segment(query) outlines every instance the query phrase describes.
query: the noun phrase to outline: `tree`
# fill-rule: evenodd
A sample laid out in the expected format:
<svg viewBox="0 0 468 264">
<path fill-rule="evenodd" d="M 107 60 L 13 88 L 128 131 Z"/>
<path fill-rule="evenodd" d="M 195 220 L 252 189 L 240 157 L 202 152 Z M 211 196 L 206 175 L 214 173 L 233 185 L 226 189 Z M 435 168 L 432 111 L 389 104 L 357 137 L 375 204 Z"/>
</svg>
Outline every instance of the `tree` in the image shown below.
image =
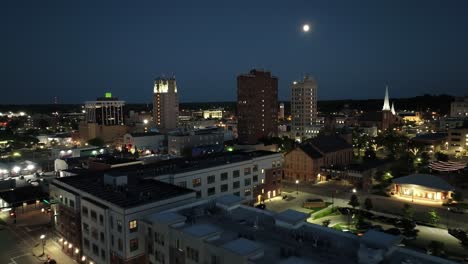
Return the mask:
<svg viewBox="0 0 468 264">
<path fill-rule="evenodd" d="M 428 165 L 430 160 L 430 157 L 428 153 L 426 152 L 422 152 L 421 155 L 421 160 L 420 165 L 424 167 Z"/>
<path fill-rule="evenodd" d="M 330 225 L 331 221 L 330 219 L 326 219 L 328 220 L 324 220 L 322 223 L 322 224 L 324 227 L 328 227 Z"/>
<path fill-rule="evenodd" d="M 366 160 L 375 160 L 376 158 L 376 152 L 371 148 L 367 148 L 365 151 L 365 153 L 363 159 Z"/>
<path fill-rule="evenodd" d="M 438 241 L 434 241 L 434 240 L 429 243 L 428 248 L 430 250 L 429 254 L 436 256 L 440 256 L 443 255 L 444 251 L 444 243 Z"/>
<path fill-rule="evenodd" d="M 403 206 L 402 213 L 403 211 L 403 217 L 407 219 L 413 219 L 414 212 L 413 209 L 410 204 L 406 203 Z"/>
<path fill-rule="evenodd" d="M 42 130 L 47 130 L 47 126 L 48 127 L 50 126 L 48 121 L 44 119 L 40 119 L 38 122 L 38 127 Z"/>
<path fill-rule="evenodd" d="M 370 198 L 366 198 L 364 202 L 364 206 L 365 210 L 369 211 L 372 210 L 373 206 L 372 200 Z"/>
<path fill-rule="evenodd" d="M 105 143 L 104 140 L 98 137 L 91 139 L 87 141 L 88 144 L 92 146 L 95 146 L 100 147 L 104 146 Z"/>
<path fill-rule="evenodd" d="M 439 223 L 440 219 L 440 217 L 434 209 L 432 209 L 432 210 L 428 212 L 429 222 L 430 223 L 433 225 L 437 225 Z"/>
<path fill-rule="evenodd" d="M 447 162 L 449 159 L 448 155 L 445 154 L 441 152 L 437 152 L 436 154 L 435 152 L 435 157 L 438 161 L 442 161 Z"/>
<path fill-rule="evenodd" d="M 354 209 L 360 205 L 358 198 L 354 193 L 351 197 L 349 203 L 348 201 L 348 205 L 352 206 L 353 208 Z"/>
</svg>

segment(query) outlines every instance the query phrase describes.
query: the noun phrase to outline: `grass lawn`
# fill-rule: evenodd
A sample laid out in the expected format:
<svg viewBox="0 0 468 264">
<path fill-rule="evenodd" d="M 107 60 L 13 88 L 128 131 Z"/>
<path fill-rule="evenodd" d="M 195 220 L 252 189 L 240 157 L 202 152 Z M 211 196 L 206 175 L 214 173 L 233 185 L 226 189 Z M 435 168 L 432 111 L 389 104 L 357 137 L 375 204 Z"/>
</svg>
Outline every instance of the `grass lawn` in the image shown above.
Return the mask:
<svg viewBox="0 0 468 264">
<path fill-rule="evenodd" d="M 353 225 L 349 226 L 345 223 L 338 223 L 331 227 L 332 228 L 336 230 L 342 231 L 346 230 L 348 232 L 357 232 L 357 231 Z"/>
<path fill-rule="evenodd" d="M 336 208 L 334 208 L 328 207 L 331 204 L 327 203 L 327 207 L 325 207 L 319 208 L 321 209 L 314 211 L 318 213 L 313 216 L 313 218 L 314 220 L 328 216 L 333 215 L 338 215 L 340 214 Z M 320 210 L 323 210 L 319 212 L 317 212 Z"/>
</svg>

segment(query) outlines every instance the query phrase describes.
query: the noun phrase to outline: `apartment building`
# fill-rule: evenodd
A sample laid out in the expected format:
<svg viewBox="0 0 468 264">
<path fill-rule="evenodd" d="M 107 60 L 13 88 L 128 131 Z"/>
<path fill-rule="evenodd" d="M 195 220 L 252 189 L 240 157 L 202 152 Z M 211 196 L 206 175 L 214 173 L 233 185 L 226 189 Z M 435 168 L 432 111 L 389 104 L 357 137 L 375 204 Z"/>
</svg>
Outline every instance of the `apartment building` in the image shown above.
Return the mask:
<svg viewBox="0 0 468 264">
<path fill-rule="evenodd" d="M 309 140 L 296 148 L 285 154 L 283 170 L 284 170 L 284 179 L 288 181 L 294 182 L 297 180 L 301 182 L 309 182 L 316 183 L 326 179 L 325 175 L 320 174 L 320 168 L 325 167 L 351 164 L 353 155 L 352 145 L 343 138 L 336 136 L 321 136 Z"/>
<path fill-rule="evenodd" d="M 265 178 L 275 175 L 279 176 L 282 172 L 282 154 L 280 153 L 265 151 L 253 151 L 247 152 L 222 153 L 201 159 L 187 160 L 180 162 L 169 170 L 162 170 L 158 173 L 151 176 L 145 176 L 186 188 L 195 190 L 198 198 L 213 198 L 229 194 L 233 194 L 242 197 L 247 201 L 260 201 L 259 195 L 266 196 L 270 191 L 270 198 L 280 194 L 280 180 L 273 187 L 269 184 L 271 180 Z M 257 189 L 259 193 L 254 194 Z"/>
<path fill-rule="evenodd" d="M 284 264 L 297 263 L 301 264 L 336 263 L 357 263 L 361 264 L 394 263 L 440 263 L 447 264 L 452 262 L 436 257 L 399 247 L 402 237 L 371 230 L 359 236 L 325 227 L 307 222 L 308 214 L 292 210 L 276 213 L 243 205 L 242 197 L 227 195 L 213 200 L 195 203 L 148 215 L 142 221 L 144 235 L 148 248 L 148 263 L 157 264 L 180 263 L 194 264 L 198 263 L 221 264 Z"/>
<path fill-rule="evenodd" d="M 213 152 L 218 152 L 223 150 L 224 146 L 224 133 L 222 129 L 214 128 L 209 128 L 205 129 L 201 129 L 190 131 L 178 131 L 168 134 L 167 138 L 168 142 L 168 153 L 174 155 L 182 155 L 186 151 L 190 151 L 191 154 L 197 155 L 197 149 L 201 152 L 205 150 Z"/>
<path fill-rule="evenodd" d="M 146 251 L 144 238 L 138 230 L 142 216 L 194 201 L 196 193 L 191 190 L 151 179 L 143 179 L 113 172 L 102 175 L 94 174 L 60 178 L 54 180 L 50 186 L 50 198 L 58 203 L 53 205 L 53 210 L 58 213 L 54 221 L 56 231 L 63 249 L 66 253 L 78 260 L 96 264 L 113 263 L 146 263 Z"/>
</svg>

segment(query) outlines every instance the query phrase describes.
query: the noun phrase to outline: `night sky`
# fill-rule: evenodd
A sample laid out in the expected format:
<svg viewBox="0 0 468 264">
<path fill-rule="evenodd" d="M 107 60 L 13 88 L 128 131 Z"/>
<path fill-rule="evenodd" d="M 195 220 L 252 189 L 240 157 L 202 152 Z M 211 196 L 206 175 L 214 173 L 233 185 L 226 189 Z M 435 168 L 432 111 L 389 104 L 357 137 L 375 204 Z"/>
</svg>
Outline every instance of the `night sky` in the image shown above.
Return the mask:
<svg viewBox="0 0 468 264">
<path fill-rule="evenodd" d="M 358 98 L 383 98 L 385 85 L 389 84 L 391 97 L 408 97 L 427 93 L 461 95 L 468 94 L 468 0 L 437 1 L 418 0 L 366 1 L 351 0 L 335 1 L 289 0 L 271 1 L 201 1 L 101 1 L 36 1 L 7 0 L 0 3 L 0 103 L 52 103 L 55 95 L 61 103 L 80 103 L 86 100 L 92 100 L 108 91 L 128 102 L 151 102 L 153 78 L 176 75 L 181 102 L 212 101 L 236 101 L 236 76 L 255 67 L 271 70 L 279 79 L 279 96 L 281 100 L 289 100 L 289 83 L 309 73 L 317 78 L 319 87 L 319 100 Z M 313 29 L 307 35 L 301 31 L 303 23 L 310 23 Z"/>
</svg>

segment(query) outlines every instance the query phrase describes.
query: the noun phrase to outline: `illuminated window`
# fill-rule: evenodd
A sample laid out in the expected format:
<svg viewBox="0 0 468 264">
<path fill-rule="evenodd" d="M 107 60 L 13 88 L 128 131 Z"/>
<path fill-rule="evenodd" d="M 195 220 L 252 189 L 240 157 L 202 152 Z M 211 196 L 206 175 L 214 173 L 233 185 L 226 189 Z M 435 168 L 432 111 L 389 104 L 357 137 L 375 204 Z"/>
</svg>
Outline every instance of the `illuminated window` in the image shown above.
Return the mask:
<svg viewBox="0 0 468 264">
<path fill-rule="evenodd" d="M 137 220 L 132 220 L 130 221 L 129 222 L 129 228 L 130 232 L 134 232 L 137 231 Z"/>
<path fill-rule="evenodd" d="M 192 185 L 193 187 L 197 187 L 201 186 L 201 178 L 196 178 L 192 180 Z"/>
</svg>

